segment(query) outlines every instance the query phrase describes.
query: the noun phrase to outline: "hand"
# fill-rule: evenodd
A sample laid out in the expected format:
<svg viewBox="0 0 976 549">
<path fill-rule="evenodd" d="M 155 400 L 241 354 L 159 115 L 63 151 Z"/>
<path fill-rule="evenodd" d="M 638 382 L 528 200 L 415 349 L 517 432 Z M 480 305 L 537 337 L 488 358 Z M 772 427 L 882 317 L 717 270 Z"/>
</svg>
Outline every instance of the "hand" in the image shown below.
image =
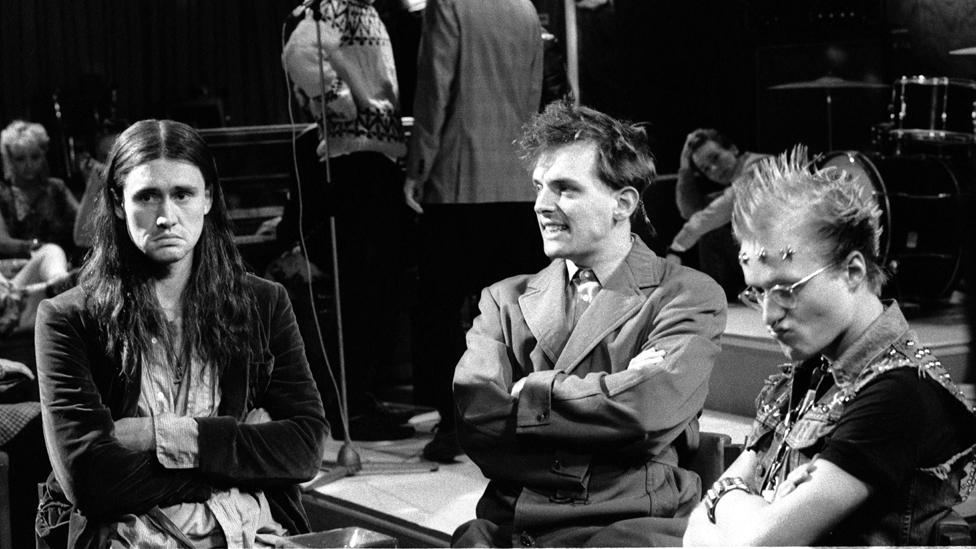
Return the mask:
<svg viewBox="0 0 976 549">
<path fill-rule="evenodd" d="M 796 489 L 797 486 L 811 479 L 810 473 L 816 469 L 815 462 L 813 461 L 800 466 L 793 470 L 782 482 L 777 488 L 773 501 L 775 501 L 786 496 Z"/>
<path fill-rule="evenodd" d="M 663 362 L 666 353 L 653 347 L 643 351 L 630 360 L 627 367 L 627 370 L 633 370 L 650 367 Z"/>
<path fill-rule="evenodd" d="M 511 394 L 514 398 L 518 398 L 520 393 L 524 386 L 526 381 L 527 377 L 523 377 L 516 382 L 513 386 L 511 390 Z"/>
<path fill-rule="evenodd" d="M 406 178 L 403 189 L 405 204 L 418 214 L 422 214 L 424 213 L 423 209 L 418 200 L 420 193 L 420 188 L 416 179 Z"/>
<path fill-rule="evenodd" d="M 272 418 L 264 408 L 256 408 L 249 411 L 244 420 L 244 424 L 258 424 L 271 422 Z"/>
<path fill-rule="evenodd" d="M 121 445 L 128 449 L 135 451 L 150 451 L 155 449 L 155 438 L 154 423 L 151 417 L 133 417 L 129 418 L 122 418 L 115 421 L 115 437 Z"/>
<path fill-rule="evenodd" d="M 667 253 L 665 257 L 666 261 L 675 265 L 682 265 L 682 260 L 680 256 L 674 253 Z"/>
<path fill-rule="evenodd" d="M 11 360 L 0 358 L 0 379 L 13 375 L 23 375 L 32 380 L 36 378 L 33 373 L 25 364 Z"/>
<path fill-rule="evenodd" d="M 679 169 L 688 169 L 691 165 L 691 142 L 697 134 L 699 130 L 696 130 L 687 134 L 680 156 Z"/>
<path fill-rule="evenodd" d="M 680 158 L 680 169 L 689 169 L 692 165 L 692 159 L 691 142 L 700 134 L 705 131 L 702 127 L 691 132 L 686 136 L 686 140 L 683 146 Z"/>
</svg>

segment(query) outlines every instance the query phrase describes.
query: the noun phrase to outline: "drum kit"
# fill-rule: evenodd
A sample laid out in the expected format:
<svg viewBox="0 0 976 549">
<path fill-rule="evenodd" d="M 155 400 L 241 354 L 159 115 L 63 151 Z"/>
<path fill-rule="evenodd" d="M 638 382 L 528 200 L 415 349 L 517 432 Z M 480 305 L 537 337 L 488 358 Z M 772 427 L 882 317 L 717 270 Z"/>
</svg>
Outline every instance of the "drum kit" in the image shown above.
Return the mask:
<svg viewBox="0 0 976 549">
<path fill-rule="evenodd" d="M 776 85 L 769 90 L 822 90 L 826 93 L 827 111 L 828 152 L 820 157 L 819 167 L 835 167 L 852 174 L 877 201 L 882 213 L 881 259 L 892 276 L 888 285 L 889 296 L 921 306 L 947 303 L 956 287 L 962 271 L 965 219 L 970 213 L 964 210 L 964 197 L 976 193 L 976 81 L 957 78 L 915 75 L 901 77 L 892 84 L 889 120 L 872 126 L 872 151 L 833 151 L 832 93 L 837 90 L 889 87 L 881 83 L 849 80 L 829 76 L 807 81 Z M 951 51 L 952 55 L 976 55 L 974 47 Z"/>
</svg>

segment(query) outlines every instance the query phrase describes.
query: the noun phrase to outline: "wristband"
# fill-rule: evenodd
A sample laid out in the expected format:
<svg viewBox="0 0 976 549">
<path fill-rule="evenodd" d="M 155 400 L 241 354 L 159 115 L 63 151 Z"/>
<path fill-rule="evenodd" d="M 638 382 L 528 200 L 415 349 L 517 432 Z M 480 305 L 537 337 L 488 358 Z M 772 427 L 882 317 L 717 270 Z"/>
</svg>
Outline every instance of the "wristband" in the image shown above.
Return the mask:
<svg viewBox="0 0 976 549">
<path fill-rule="evenodd" d="M 669 246 L 667 250 L 667 254 L 672 254 L 683 258 L 687 251 L 688 250 L 680 251 L 671 246 Z"/>
<path fill-rule="evenodd" d="M 732 491 L 741 490 L 749 494 L 754 494 L 753 490 L 748 486 L 742 478 L 738 477 L 727 477 L 717 480 L 707 492 L 704 500 L 707 516 L 710 522 L 715 523 L 715 508 L 720 499 L 726 494 Z"/>
</svg>

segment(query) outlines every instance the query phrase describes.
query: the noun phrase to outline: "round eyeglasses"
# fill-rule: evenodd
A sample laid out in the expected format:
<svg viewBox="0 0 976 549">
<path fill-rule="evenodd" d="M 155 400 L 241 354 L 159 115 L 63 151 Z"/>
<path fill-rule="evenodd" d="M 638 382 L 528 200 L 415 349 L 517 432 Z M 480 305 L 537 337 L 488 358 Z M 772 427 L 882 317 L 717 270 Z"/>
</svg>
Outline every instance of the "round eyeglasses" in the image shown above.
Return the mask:
<svg viewBox="0 0 976 549">
<path fill-rule="evenodd" d="M 749 286 L 740 293 L 738 297 L 743 304 L 761 312 L 767 297 L 783 309 L 792 309 L 796 307 L 798 300 L 797 293 L 804 285 L 817 276 L 837 264 L 832 263 L 818 269 L 789 286 L 781 285 L 776 285 L 767 290 L 762 290 L 753 286 Z"/>
</svg>

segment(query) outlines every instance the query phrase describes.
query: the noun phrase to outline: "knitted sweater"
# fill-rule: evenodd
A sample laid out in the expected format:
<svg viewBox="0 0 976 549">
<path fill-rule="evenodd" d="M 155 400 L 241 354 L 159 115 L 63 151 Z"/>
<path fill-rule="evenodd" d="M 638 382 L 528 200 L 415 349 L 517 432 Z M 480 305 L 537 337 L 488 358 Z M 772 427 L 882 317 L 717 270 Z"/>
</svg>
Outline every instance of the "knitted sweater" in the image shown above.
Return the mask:
<svg viewBox="0 0 976 549">
<path fill-rule="evenodd" d="M 406 153 L 400 117 L 395 65 L 389 36 L 371 0 L 322 0 L 320 8 L 324 19 L 319 24 L 323 42 L 336 44 L 358 77 L 360 94 L 357 98 L 347 82 L 343 81 L 330 64 L 328 54 L 324 54 L 323 71 L 319 70 L 318 34 L 310 14 L 297 26 L 284 48 L 282 58 L 286 69 L 293 81 L 296 92 L 317 119 L 321 119 L 322 89 L 325 89 L 327 144 L 323 143 L 318 150 L 320 156 L 334 157 L 364 151 L 380 152 L 395 160 Z"/>
</svg>

